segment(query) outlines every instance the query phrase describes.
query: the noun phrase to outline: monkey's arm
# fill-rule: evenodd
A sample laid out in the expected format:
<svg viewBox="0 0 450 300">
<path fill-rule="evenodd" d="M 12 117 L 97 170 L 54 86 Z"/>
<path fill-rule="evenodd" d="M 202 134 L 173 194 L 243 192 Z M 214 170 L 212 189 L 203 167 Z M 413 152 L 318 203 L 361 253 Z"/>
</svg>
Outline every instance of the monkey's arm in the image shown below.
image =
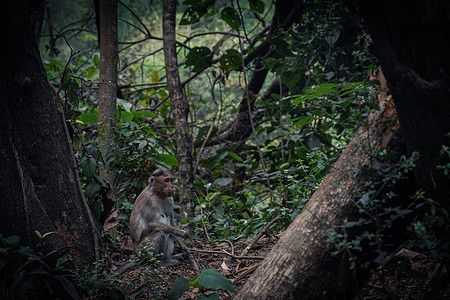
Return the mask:
<svg viewBox="0 0 450 300">
<path fill-rule="evenodd" d="M 186 238 L 190 235 L 185 231 L 169 225 L 159 222 L 150 222 L 147 227 L 148 233 L 144 234 L 145 235 L 149 234 L 151 231 L 156 230 L 160 230 L 167 234 L 170 234 L 181 237 Z"/>
</svg>

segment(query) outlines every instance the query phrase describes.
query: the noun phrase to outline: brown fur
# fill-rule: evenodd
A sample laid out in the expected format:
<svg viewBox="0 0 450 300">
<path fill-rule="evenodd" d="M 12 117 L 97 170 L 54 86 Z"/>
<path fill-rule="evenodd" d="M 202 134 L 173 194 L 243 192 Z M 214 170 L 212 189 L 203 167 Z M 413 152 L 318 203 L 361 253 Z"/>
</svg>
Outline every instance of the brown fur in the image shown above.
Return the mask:
<svg viewBox="0 0 450 300">
<path fill-rule="evenodd" d="M 170 172 L 166 169 L 158 169 L 153 174 L 149 181 L 149 185 L 145 188 L 137 198 L 130 219 L 130 231 L 135 251 L 137 253 L 143 243 L 151 243 L 154 249 L 154 254 L 163 254 L 165 261 L 171 259 L 174 247 L 174 239 L 182 243 L 181 238 L 185 238 L 189 235 L 186 231 L 176 228 L 173 212 L 173 196 L 175 189 L 173 184 L 174 178 Z"/>
</svg>

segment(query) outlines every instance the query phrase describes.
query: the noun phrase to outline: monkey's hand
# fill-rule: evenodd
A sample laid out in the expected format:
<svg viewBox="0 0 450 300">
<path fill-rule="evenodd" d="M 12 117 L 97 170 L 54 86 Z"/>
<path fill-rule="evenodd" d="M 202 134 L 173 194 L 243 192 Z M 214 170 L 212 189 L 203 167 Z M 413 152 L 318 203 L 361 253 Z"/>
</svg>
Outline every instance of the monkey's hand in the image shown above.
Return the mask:
<svg viewBox="0 0 450 300">
<path fill-rule="evenodd" d="M 183 230 L 179 230 L 179 236 L 183 238 L 184 239 L 188 238 L 189 237 L 189 233 L 187 231 Z"/>
</svg>

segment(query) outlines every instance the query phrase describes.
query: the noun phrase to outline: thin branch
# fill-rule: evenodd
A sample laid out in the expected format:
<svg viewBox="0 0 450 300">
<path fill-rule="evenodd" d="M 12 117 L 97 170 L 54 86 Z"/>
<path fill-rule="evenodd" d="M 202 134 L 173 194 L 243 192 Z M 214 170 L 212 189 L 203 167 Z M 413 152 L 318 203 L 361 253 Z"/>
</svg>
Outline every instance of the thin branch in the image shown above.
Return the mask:
<svg viewBox="0 0 450 300">
<path fill-rule="evenodd" d="M 143 30 L 139 27 L 127 20 L 120 18 L 118 18 L 118 20 L 125 23 L 126 24 L 127 24 L 141 32 L 146 36 L 150 37 L 152 35 L 147 32 Z"/>
<path fill-rule="evenodd" d="M 197 77 L 204 72 L 207 68 L 204 69 L 204 70 L 197 73 L 194 73 L 190 75 L 187 79 L 182 82 L 181 83 L 182 87 L 183 87 L 191 81 Z M 217 58 L 212 60 L 210 65 L 212 65 L 218 62 L 219 60 L 219 58 Z"/>
<path fill-rule="evenodd" d="M 152 52 L 142 56 L 136 59 L 135 60 L 128 63 L 122 67 L 119 71 L 119 73 L 123 71 L 130 66 L 142 60 L 159 52 L 163 50 L 163 48 L 160 48 Z"/>
<path fill-rule="evenodd" d="M 197 200 L 199 203 L 200 210 L 201 214 L 201 218 L 204 229 L 205 234 L 209 243 L 211 244 L 211 240 L 208 233 L 205 222 L 204 221 L 203 214 L 203 210 L 199 200 L 196 194 Z"/>
<path fill-rule="evenodd" d="M 167 87 L 167 83 L 163 82 L 161 83 L 151 83 L 147 84 L 147 87 L 142 88 L 134 90 L 124 93 L 124 95 L 128 95 L 133 94 L 138 92 L 147 90 L 151 88 L 158 88 Z"/>
<path fill-rule="evenodd" d="M 256 264 L 246 269 L 233 280 L 233 285 L 235 285 L 235 284 L 246 276 L 249 275 L 255 271 L 259 265 L 259 263 L 256 263 Z"/>
<path fill-rule="evenodd" d="M 216 120 L 219 108 L 219 106 L 215 97 L 214 90 L 215 82 L 216 84 L 219 79 L 219 77 L 217 77 L 214 81 L 211 86 L 211 92 L 212 98 L 216 106 L 216 107 L 213 118 L 212 118 L 210 127 L 206 136 L 197 155 L 197 159 L 195 163 L 194 169 L 194 173 L 195 175 L 201 158 L 201 154 L 207 142 L 208 141 L 214 127 L 215 120 Z M 208 79 L 210 79 L 209 77 L 208 75 Z"/>
<path fill-rule="evenodd" d="M 250 91 L 248 85 L 247 74 L 244 67 L 243 73 L 244 77 L 244 81 L 246 89 L 246 95 L 245 95 L 247 102 L 249 119 L 253 135 L 255 140 L 255 144 L 260 158 L 260 161 L 266 175 L 267 186 L 270 195 L 271 203 L 273 203 L 273 192 L 271 189 L 271 185 L 269 176 L 268 172 L 263 155 L 262 154 L 254 125 L 251 107 L 250 97 L 252 96 L 253 92 Z M 243 16 L 239 5 L 239 1 L 237 1 L 238 9 L 242 24 L 244 21 Z M 243 44 L 241 40 L 239 40 L 239 45 L 242 53 L 244 53 Z M 242 63 L 244 66 L 244 58 L 242 54 L 241 57 Z M 232 4 L 233 6 L 233 1 Z"/>
<path fill-rule="evenodd" d="M 193 248 L 189 248 L 189 250 L 198 252 L 203 253 L 211 253 L 216 254 L 227 255 L 233 258 L 238 259 L 253 259 L 262 260 L 266 258 L 262 256 L 248 256 L 234 255 L 224 250 L 219 251 L 213 250 L 205 250 Z"/>
<path fill-rule="evenodd" d="M 216 35 L 214 34 L 221 35 L 230 35 L 239 38 L 243 38 L 240 35 L 235 33 L 231 30 L 229 31 L 214 31 L 198 33 L 191 36 L 187 36 L 179 33 L 178 35 L 183 37 L 187 39 L 183 42 L 185 43 L 197 37 L 208 35 Z"/>
<path fill-rule="evenodd" d="M 247 247 L 243 250 L 242 255 L 246 255 L 248 252 L 248 251 L 252 249 L 257 242 L 267 231 L 274 223 L 281 219 L 284 215 L 278 215 L 278 216 L 271 220 L 261 231 L 250 243 Z"/>
<path fill-rule="evenodd" d="M 121 1 L 119 0 L 119 3 L 131 13 L 138 21 L 144 28 L 147 33 L 148 36 L 151 37 L 152 37 L 151 33 L 147 27 L 139 17 L 135 14 L 133 10 L 132 10 L 125 4 Z"/>
</svg>

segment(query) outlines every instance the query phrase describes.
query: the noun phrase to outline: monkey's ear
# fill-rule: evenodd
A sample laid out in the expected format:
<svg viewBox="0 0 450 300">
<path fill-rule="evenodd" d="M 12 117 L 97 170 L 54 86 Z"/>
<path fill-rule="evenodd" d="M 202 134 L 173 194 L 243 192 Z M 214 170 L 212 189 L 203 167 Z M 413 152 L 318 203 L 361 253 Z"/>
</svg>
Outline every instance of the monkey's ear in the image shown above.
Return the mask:
<svg viewBox="0 0 450 300">
<path fill-rule="evenodd" d="M 154 182 L 155 180 L 153 176 L 151 177 L 150 177 L 149 181 L 149 185 L 154 185 Z"/>
</svg>

